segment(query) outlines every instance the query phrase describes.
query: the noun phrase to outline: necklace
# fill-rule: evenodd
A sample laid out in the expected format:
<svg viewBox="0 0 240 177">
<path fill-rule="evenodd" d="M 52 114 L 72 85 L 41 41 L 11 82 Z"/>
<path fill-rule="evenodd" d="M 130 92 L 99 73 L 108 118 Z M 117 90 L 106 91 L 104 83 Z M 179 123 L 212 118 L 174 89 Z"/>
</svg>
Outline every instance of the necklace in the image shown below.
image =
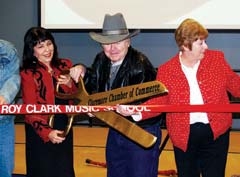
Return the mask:
<svg viewBox="0 0 240 177">
<path fill-rule="evenodd" d="M 48 68 L 48 74 L 49 72 L 52 76 L 54 72 L 52 68 Z"/>
</svg>

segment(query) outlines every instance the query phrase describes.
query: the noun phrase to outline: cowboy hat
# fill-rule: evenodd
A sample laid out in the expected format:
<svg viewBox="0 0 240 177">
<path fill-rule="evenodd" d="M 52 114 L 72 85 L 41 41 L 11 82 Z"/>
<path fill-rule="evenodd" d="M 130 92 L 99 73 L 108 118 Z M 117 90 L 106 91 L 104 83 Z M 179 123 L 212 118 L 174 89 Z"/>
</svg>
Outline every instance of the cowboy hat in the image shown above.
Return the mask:
<svg viewBox="0 0 240 177">
<path fill-rule="evenodd" d="M 102 33 L 100 33 L 90 32 L 89 34 L 92 39 L 102 44 L 109 44 L 121 41 L 132 37 L 136 35 L 141 31 L 139 30 L 134 30 L 131 34 L 127 28 L 126 23 L 122 14 L 120 13 L 118 13 L 112 16 L 108 14 L 105 15 L 103 24 Z"/>
</svg>

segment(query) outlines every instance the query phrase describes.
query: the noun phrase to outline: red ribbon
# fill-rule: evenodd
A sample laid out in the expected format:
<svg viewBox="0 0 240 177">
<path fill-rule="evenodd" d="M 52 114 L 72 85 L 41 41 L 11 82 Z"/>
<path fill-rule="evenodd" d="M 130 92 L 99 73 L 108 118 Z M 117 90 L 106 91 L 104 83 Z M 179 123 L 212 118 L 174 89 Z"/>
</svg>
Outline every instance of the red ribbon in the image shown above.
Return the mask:
<svg viewBox="0 0 240 177">
<path fill-rule="evenodd" d="M 117 106 L 96 106 L 74 105 L 53 105 L 25 104 L 8 104 L 4 105 L 0 105 L 0 114 L 59 114 L 63 113 L 68 114 L 87 113 L 102 112 L 109 111 L 113 111 L 117 109 Z M 125 109 L 126 109 L 133 112 L 180 112 L 178 113 L 185 112 L 221 112 L 221 113 L 225 112 L 227 113 L 240 112 L 240 104 L 206 104 L 202 105 L 125 105 Z"/>
</svg>

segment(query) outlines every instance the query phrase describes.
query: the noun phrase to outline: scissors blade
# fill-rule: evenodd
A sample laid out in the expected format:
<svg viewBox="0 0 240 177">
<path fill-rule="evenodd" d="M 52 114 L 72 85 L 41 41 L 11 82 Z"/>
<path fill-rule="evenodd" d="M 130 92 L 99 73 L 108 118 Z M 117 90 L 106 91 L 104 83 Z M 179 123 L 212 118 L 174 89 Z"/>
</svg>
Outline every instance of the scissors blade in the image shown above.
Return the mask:
<svg viewBox="0 0 240 177">
<path fill-rule="evenodd" d="M 120 115 L 114 112 L 99 112 L 97 113 L 93 113 L 96 118 L 97 118 L 104 122 L 108 125 L 127 137 L 140 145 L 146 148 L 150 147 L 155 143 L 157 139 L 155 136 L 148 132 L 143 129 L 132 122 L 126 119 Z"/>
</svg>

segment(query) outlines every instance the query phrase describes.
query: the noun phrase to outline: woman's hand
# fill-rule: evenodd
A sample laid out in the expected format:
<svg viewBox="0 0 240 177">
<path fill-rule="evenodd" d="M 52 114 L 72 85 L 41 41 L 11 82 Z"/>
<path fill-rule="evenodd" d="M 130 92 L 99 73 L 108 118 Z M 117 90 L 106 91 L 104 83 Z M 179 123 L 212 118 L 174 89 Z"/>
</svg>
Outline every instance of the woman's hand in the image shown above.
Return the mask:
<svg viewBox="0 0 240 177">
<path fill-rule="evenodd" d="M 84 78 L 86 71 L 86 67 L 83 65 L 79 65 L 81 64 L 77 65 L 71 68 L 70 71 L 70 75 L 73 80 L 77 83 L 79 82 L 79 78 L 81 77 Z"/>
<path fill-rule="evenodd" d="M 60 75 L 58 79 L 58 84 L 62 84 L 66 85 L 71 88 L 72 84 L 72 80 L 70 75 L 69 74 L 67 75 Z"/>
<path fill-rule="evenodd" d="M 57 144 L 62 143 L 65 139 L 65 137 L 61 137 L 57 135 L 64 133 L 62 132 L 64 131 L 56 130 L 52 130 L 49 134 L 48 136 L 50 140 L 53 144 Z"/>
</svg>

